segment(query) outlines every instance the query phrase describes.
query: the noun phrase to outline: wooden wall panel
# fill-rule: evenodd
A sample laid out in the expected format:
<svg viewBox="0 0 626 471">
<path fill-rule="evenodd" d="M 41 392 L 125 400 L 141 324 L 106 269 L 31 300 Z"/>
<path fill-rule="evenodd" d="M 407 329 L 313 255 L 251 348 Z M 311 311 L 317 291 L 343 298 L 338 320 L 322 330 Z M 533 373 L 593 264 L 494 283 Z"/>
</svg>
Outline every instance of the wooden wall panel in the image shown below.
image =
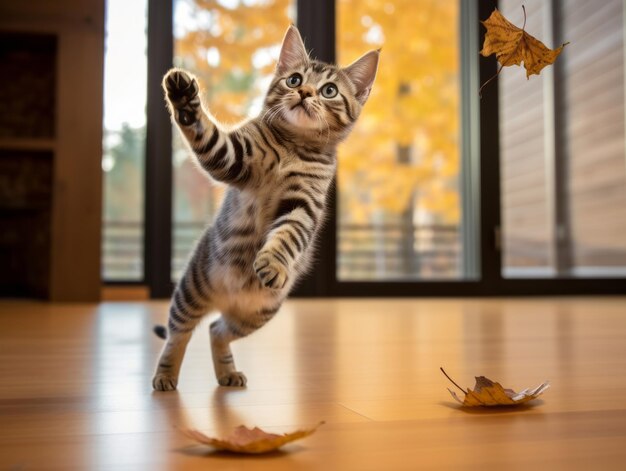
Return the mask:
<svg viewBox="0 0 626 471">
<path fill-rule="evenodd" d="M 52 242 L 50 280 L 50 299 L 58 301 L 97 301 L 100 296 L 100 254 L 102 187 L 102 123 L 104 36 L 104 0 L 60 0 L 53 2 L 42 0 L 27 0 L 18 2 L 1 2 L 0 7 L 0 29 L 15 31 L 48 32 L 58 35 L 56 103 L 54 171 L 53 179 Z"/>
<path fill-rule="evenodd" d="M 624 23 L 623 0 L 607 0 L 600 2 L 590 2 L 583 0 L 562 0 L 563 35 L 571 41 L 569 54 L 563 54 L 563 64 L 567 80 L 565 109 L 559 111 L 566 113 L 566 138 L 565 147 L 570 163 L 570 180 L 568 184 L 573 241 L 574 264 L 578 267 L 595 267 L 599 266 L 626 267 L 626 166 L 624 88 Z"/>
<path fill-rule="evenodd" d="M 548 186 L 544 152 L 544 91 L 542 79 L 537 77 L 527 80 L 524 71 L 514 67 L 503 71 L 499 78 L 500 93 L 501 139 L 501 174 L 503 241 L 504 246 L 503 263 L 505 267 L 547 267 L 550 263 L 552 228 L 549 224 L 549 209 L 547 203 Z M 500 8 L 511 21 L 521 26 L 523 22 L 522 3 L 527 7 L 526 31 L 541 37 L 544 26 L 544 10 L 548 5 L 542 0 L 501 0 Z"/>
<path fill-rule="evenodd" d="M 504 267 L 556 267 L 559 251 L 568 252 L 560 275 L 575 274 L 577 269 L 592 267 L 615 267 L 626 269 L 626 167 L 625 124 L 624 0 L 593 2 L 582 0 L 525 1 L 519 0 L 501 0 L 500 5 L 502 12 L 519 26 L 523 21 L 521 5 L 525 4 L 528 16 L 525 30 L 553 46 L 551 37 L 553 30 L 548 20 L 551 4 L 555 4 L 555 17 L 562 40 L 570 42 L 555 66 L 527 80 L 522 70 L 505 69 L 500 77 L 501 109 L 501 162 L 504 259 Z M 551 129 L 551 97 L 544 92 L 550 89 L 551 74 L 558 68 L 561 72 L 555 82 L 555 129 Z M 553 163 L 549 148 L 551 136 L 555 130 L 557 152 L 563 163 L 553 177 L 550 173 Z M 556 207 L 563 208 L 565 237 L 555 243 Z M 554 180 L 564 183 L 564 190 L 560 193 L 554 189 Z"/>
</svg>

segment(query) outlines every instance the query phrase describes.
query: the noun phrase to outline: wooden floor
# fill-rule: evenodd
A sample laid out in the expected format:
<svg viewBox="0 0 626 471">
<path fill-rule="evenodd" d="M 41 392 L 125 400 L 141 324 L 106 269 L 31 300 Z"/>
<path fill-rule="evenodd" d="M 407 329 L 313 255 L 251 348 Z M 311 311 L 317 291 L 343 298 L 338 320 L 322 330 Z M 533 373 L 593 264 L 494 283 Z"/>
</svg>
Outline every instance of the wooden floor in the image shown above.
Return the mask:
<svg viewBox="0 0 626 471">
<path fill-rule="evenodd" d="M 238 366 L 248 374 L 249 388 L 232 390 L 217 387 L 212 373 L 206 321 L 191 342 L 177 393 L 153 393 L 149 382 L 161 343 L 151 332 L 152 323 L 165 321 L 167 309 L 165 302 L 109 303 L 98 305 L 55 305 L 27 302 L 0 302 L 0 470 L 58 469 L 154 470 L 205 469 L 413 470 L 419 469 L 570 470 L 626 470 L 626 298 L 589 298 L 581 299 L 495 300 L 376 300 L 290 301 L 273 321 L 256 334 L 233 345 Z M 322 421 L 327 421 L 314 436 L 265 457 L 237 457 L 192 444 L 178 429 L 192 426 L 211 434 L 225 435 L 237 424 L 257 425 L 281 433 Z M 473 386 L 473 375 L 485 375 L 517 390 L 551 380 L 552 387 L 534 406 L 521 410 L 463 410 L 451 401 L 440 366 L 462 385 Z"/>
</svg>

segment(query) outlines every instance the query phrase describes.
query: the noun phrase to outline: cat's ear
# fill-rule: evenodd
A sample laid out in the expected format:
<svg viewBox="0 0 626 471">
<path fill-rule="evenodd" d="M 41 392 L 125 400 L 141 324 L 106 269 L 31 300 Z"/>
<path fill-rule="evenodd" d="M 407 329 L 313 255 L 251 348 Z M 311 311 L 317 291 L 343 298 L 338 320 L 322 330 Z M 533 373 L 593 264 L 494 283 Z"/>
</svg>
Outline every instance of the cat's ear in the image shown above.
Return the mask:
<svg viewBox="0 0 626 471">
<path fill-rule="evenodd" d="M 356 87 L 357 91 L 355 96 L 362 105 L 367 101 L 376 76 L 380 52 L 380 48 L 379 50 L 373 50 L 367 53 L 347 67 L 342 69 L 345 74 L 349 77 Z"/>
<path fill-rule="evenodd" d="M 277 73 L 282 74 L 303 63 L 308 62 L 309 58 L 299 32 L 295 26 L 291 25 L 288 29 L 284 37 L 283 41 L 277 66 Z"/>
</svg>

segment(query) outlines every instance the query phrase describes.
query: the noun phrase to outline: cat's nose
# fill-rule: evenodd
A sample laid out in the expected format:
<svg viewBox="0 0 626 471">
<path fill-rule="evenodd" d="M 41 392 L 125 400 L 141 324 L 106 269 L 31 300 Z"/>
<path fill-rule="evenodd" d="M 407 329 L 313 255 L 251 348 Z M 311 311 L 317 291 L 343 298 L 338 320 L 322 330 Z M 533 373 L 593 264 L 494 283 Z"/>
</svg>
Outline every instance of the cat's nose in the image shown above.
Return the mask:
<svg viewBox="0 0 626 471">
<path fill-rule="evenodd" d="M 307 86 L 306 85 L 297 90 L 301 98 L 302 101 L 306 98 L 313 96 L 314 92 L 315 91 L 313 87 Z"/>
</svg>

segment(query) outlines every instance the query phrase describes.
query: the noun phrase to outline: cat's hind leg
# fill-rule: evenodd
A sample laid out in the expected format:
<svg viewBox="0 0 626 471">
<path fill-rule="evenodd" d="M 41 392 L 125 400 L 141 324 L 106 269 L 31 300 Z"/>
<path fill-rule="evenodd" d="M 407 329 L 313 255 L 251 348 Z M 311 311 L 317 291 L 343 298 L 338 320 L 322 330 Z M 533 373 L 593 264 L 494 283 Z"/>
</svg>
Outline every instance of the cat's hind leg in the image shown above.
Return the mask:
<svg viewBox="0 0 626 471">
<path fill-rule="evenodd" d="M 241 371 L 237 371 L 230 345 L 231 342 L 241 337 L 241 335 L 236 335 L 222 316 L 211 323 L 209 330 L 210 336 L 212 357 L 214 369 L 217 380 L 220 386 L 242 387 L 246 386 L 247 380 L 246 376 Z"/>
<path fill-rule="evenodd" d="M 240 387 L 246 386 L 247 379 L 243 372 L 237 370 L 230 346 L 231 342 L 248 335 L 257 330 L 271 319 L 278 310 L 278 306 L 258 310 L 245 315 L 238 315 L 224 314 L 210 324 L 210 334 L 213 363 L 217 381 L 221 386 Z"/>
<path fill-rule="evenodd" d="M 172 297 L 169 315 L 167 341 L 161 353 L 152 383 L 154 389 L 158 391 L 170 391 L 176 389 L 181 366 L 188 342 L 191 338 L 194 329 L 200 321 L 212 308 L 210 297 L 205 291 L 206 287 L 202 280 L 202 274 L 201 267 L 194 263 L 190 263 L 185 273 L 181 279 Z"/>
</svg>

